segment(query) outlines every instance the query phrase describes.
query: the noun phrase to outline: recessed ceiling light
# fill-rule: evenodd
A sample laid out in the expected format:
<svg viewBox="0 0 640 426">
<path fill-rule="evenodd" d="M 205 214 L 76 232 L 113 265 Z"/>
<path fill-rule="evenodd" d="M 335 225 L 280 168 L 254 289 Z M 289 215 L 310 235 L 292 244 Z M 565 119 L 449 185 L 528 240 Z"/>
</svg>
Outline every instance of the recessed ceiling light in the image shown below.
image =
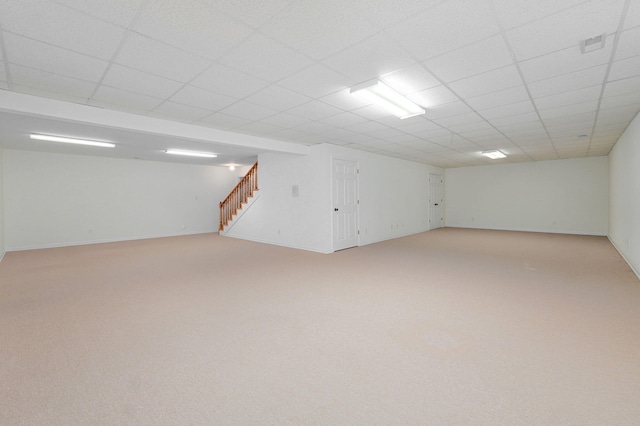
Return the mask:
<svg viewBox="0 0 640 426">
<path fill-rule="evenodd" d="M 168 154 L 187 156 L 201 157 L 210 158 L 216 158 L 217 154 L 212 153 L 208 152 L 202 152 L 185 150 L 175 149 L 168 149 L 164 151 Z"/>
<path fill-rule="evenodd" d="M 496 159 L 504 158 L 508 157 L 502 152 L 498 150 L 487 150 L 482 152 L 482 156 L 483 155 L 491 159 Z"/>
<path fill-rule="evenodd" d="M 30 134 L 30 138 L 35 140 L 39 140 L 53 142 L 57 142 L 75 144 L 92 146 L 101 147 L 106 147 L 111 148 L 115 147 L 115 143 L 97 141 L 64 137 L 48 135 L 34 134 Z"/>
<path fill-rule="evenodd" d="M 350 94 L 356 94 L 372 102 L 382 106 L 398 117 L 402 119 L 408 118 L 419 115 L 424 114 L 425 110 L 402 95 L 384 83 L 378 80 L 373 80 L 354 87 L 350 90 Z"/>
</svg>

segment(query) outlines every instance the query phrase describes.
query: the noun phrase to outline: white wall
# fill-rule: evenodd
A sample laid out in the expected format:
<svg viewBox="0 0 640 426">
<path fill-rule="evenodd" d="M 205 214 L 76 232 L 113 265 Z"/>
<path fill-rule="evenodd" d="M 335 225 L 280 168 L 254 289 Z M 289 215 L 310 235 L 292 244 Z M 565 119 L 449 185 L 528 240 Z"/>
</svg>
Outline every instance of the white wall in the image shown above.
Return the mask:
<svg viewBox="0 0 640 426">
<path fill-rule="evenodd" d="M 640 116 L 636 116 L 625 132 L 619 139 L 609 155 L 610 184 L 609 217 L 609 238 L 636 273 L 640 279 Z"/>
<path fill-rule="evenodd" d="M 12 150 L 4 149 L 4 162 L 5 247 L 7 251 L 78 244 L 197 233 L 213 232 L 217 230 L 218 204 L 237 182 L 237 173 L 222 167 L 190 165 Z"/>
<path fill-rule="evenodd" d="M 330 189 L 325 186 L 331 172 L 325 166 L 326 150 L 323 146 L 317 145 L 312 147 L 312 154 L 303 156 L 274 153 L 261 154 L 258 159 L 259 165 L 258 169 L 259 197 L 227 231 L 226 236 L 326 253 L 331 251 L 330 217 L 326 210 L 330 207 Z M 299 197 L 293 197 L 292 185 L 297 185 L 299 189 Z"/>
<path fill-rule="evenodd" d="M 448 227 L 476 228 L 595 235 L 607 235 L 608 225 L 608 157 L 587 158 L 480 166 L 447 169 L 445 175 L 445 222 Z"/>
<path fill-rule="evenodd" d="M 443 169 L 332 145 L 323 144 L 310 147 L 310 155 L 300 156 L 277 154 L 262 154 L 259 159 L 259 175 L 260 197 L 227 232 L 228 236 L 327 253 L 332 252 L 332 200 L 331 163 L 333 158 L 358 161 L 360 170 L 359 181 L 359 226 L 360 232 L 359 246 L 428 230 L 428 177 L 430 172 L 443 174 Z M 299 189 L 299 197 L 293 197 L 292 189 L 295 184 Z"/>
<path fill-rule="evenodd" d="M 4 209 L 5 211 L 4 202 L 4 198 L 3 196 L 4 192 L 3 175 L 4 177 L 3 168 L 3 150 L 0 146 L 0 262 L 5 254 L 5 243 L 4 220 Z"/>
</svg>

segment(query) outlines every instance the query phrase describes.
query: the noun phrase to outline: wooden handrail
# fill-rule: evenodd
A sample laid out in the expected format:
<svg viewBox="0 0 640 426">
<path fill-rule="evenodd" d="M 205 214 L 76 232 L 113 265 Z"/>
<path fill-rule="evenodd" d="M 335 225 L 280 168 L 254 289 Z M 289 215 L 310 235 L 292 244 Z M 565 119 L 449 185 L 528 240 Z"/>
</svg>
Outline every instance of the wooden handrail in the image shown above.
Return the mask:
<svg viewBox="0 0 640 426">
<path fill-rule="evenodd" d="M 254 191 L 258 190 L 258 163 L 256 162 L 243 178 L 238 183 L 225 199 L 224 201 L 220 202 L 220 213 L 219 232 L 221 232 L 241 207 L 253 195 Z"/>
</svg>

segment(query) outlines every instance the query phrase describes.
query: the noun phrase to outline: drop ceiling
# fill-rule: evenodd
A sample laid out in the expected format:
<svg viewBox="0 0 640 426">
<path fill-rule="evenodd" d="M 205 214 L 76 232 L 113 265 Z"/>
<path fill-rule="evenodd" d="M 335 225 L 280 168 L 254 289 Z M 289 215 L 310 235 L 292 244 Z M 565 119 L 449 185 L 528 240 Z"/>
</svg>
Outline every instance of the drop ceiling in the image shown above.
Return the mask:
<svg viewBox="0 0 640 426">
<path fill-rule="evenodd" d="M 162 120 L 304 146 L 328 143 L 444 167 L 607 155 L 624 130 L 640 109 L 640 2 L 629 0 L 322 0 L 3 0 L 0 4 L 0 90 Z M 10 148 L 54 150 L 25 140 L 29 131 L 67 132 L 70 136 L 118 139 L 118 156 L 160 160 L 159 148 L 169 144 L 225 151 L 221 162 L 246 161 L 270 146 L 226 144 L 224 138 L 199 140 L 112 128 L 14 111 L 0 104 L 0 145 Z M 425 115 L 402 120 L 349 94 L 350 87 L 378 77 L 426 109 Z M 509 157 L 492 161 L 479 154 L 486 149 L 500 149 Z M 581 42 L 602 35 L 603 44 L 582 52 Z M 82 154 L 95 152 L 84 148 L 72 148 Z"/>
</svg>

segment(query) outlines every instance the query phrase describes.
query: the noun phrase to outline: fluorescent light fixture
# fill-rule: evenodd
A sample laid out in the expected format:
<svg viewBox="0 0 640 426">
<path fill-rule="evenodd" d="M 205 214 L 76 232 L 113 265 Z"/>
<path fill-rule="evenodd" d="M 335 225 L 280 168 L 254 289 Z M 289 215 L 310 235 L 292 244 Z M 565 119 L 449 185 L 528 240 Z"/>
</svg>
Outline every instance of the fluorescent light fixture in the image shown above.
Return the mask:
<svg viewBox="0 0 640 426">
<path fill-rule="evenodd" d="M 35 134 L 30 134 L 30 138 L 36 140 L 48 141 L 53 142 L 60 142 L 65 143 L 76 144 L 111 148 L 115 147 L 115 144 L 108 142 L 104 142 L 88 140 L 56 136 Z"/>
<path fill-rule="evenodd" d="M 491 159 L 498 159 L 504 158 L 508 157 L 502 152 L 498 150 L 487 150 L 482 152 L 482 155 L 486 156 Z"/>
<path fill-rule="evenodd" d="M 208 152 L 202 152 L 185 150 L 175 149 L 168 149 L 164 151 L 168 154 L 187 156 L 199 157 L 212 158 L 216 158 L 217 154 L 212 153 Z"/>
<path fill-rule="evenodd" d="M 424 114 L 425 110 L 402 95 L 384 83 L 378 80 L 373 80 L 354 87 L 350 91 L 351 94 L 357 94 L 374 103 L 382 106 L 386 108 L 393 114 L 402 119 Z"/>
</svg>

